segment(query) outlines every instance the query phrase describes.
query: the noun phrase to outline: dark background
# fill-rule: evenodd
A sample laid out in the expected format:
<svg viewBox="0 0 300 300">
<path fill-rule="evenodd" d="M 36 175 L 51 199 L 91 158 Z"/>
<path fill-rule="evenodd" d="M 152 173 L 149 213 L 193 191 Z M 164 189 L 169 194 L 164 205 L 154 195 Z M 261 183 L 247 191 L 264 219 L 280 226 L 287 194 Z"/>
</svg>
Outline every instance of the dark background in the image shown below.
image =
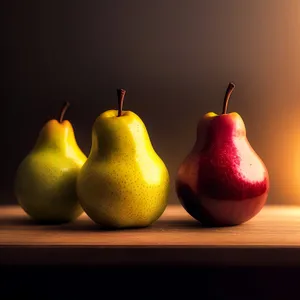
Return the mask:
<svg viewBox="0 0 300 300">
<path fill-rule="evenodd" d="M 1 43 L 2 61 L 0 137 L 1 143 L 1 203 L 15 202 L 12 190 L 13 178 L 18 165 L 34 144 L 38 133 L 45 121 L 58 115 L 63 101 L 68 100 L 72 104 L 66 116 L 73 124 L 79 146 L 88 155 L 91 141 L 91 127 L 97 115 L 107 109 L 116 108 L 116 87 L 128 89 L 123 109 L 135 111 L 143 120 L 147 127 L 155 149 L 169 168 L 172 182 L 169 203 L 178 203 L 174 188 L 174 180 L 178 166 L 194 142 L 197 122 L 208 110 L 220 113 L 224 94 L 229 81 L 233 80 L 237 84 L 228 111 L 237 111 L 245 121 L 249 141 L 268 167 L 271 181 L 271 189 L 268 203 L 300 204 L 300 34 L 300 1 L 256 0 L 251 1 L 237 0 L 154 0 L 150 1 L 132 0 L 79 1 L 71 0 L 49 1 L 12 1 L 1 1 L 2 26 Z"/>
</svg>

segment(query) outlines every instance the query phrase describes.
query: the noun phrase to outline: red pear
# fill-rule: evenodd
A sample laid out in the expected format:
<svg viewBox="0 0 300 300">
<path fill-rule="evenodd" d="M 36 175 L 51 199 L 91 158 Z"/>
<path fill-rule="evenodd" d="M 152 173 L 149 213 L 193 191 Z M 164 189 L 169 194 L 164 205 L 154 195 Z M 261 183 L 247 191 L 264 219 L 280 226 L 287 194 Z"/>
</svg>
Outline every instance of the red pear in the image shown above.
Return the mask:
<svg viewBox="0 0 300 300">
<path fill-rule="evenodd" d="M 208 113 L 199 121 L 197 129 L 197 138 L 191 151 L 179 167 L 176 180 L 176 192 L 182 205 L 189 214 L 205 226 L 227 226 L 238 225 L 249 220 L 259 213 L 265 204 L 268 196 L 269 188 L 269 177 L 267 169 L 262 160 L 254 150 L 247 139 L 245 125 L 240 115 L 235 112 L 227 113 L 228 101 L 235 87 L 234 83 L 229 83 L 224 100 L 222 114 Z"/>
</svg>

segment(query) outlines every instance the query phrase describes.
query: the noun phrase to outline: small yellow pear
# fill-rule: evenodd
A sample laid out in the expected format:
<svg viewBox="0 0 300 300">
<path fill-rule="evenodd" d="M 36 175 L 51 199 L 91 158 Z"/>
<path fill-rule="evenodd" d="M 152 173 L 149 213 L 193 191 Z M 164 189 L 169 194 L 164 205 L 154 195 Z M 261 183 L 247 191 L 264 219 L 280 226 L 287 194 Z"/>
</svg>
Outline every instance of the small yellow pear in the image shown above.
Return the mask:
<svg viewBox="0 0 300 300">
<path fill-rule="evenodd" d="M 76 182 L 79 171 L 87 158 L 77 144 L 73 128 L 71 124 L 68 120 L 63 120 L 64 115 L 69 105 L 68 101 L 61 110 L 60 120 L 53 119 L 47 122 L 40 131 L 37 141 L 33 148 L 20 164 L 16 173 L 14 189 L 18 202 L 27 214 L 37 221 L 49 223 L 63 223 L 72 221 L 81 215 L 83 211 L 79 203 L 76 191 Z"/>
</svg>

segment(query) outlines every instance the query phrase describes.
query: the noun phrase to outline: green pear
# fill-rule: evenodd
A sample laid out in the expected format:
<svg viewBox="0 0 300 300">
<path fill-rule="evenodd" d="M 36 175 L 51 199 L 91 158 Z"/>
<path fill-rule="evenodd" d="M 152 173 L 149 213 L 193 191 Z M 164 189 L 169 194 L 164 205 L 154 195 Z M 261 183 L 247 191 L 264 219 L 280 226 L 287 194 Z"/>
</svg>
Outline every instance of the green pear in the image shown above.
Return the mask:
<svg viewBox="0 0 300 300">
<path fill-rule="evenodd" d="M 92 145 L 90 153 L 78 176 L 77 185 L 77 192 L 81 205 L 88 216 L 95 222 L 106 228 L 114 228 L 147 227 L 157 220 L 162 214 L 166 208 L 169 189 L 169 171 L 162 160 L 155 151 L 149 137 L 146 127 L 138 115 L 131 111 L 123 111 L 123 102 L 126 91 L 118 88 L 118 110 L 108 110 L 99 115 L 93 124 L 92 133 Z"/>
<path fill-rule="evenodd" d="M 82 214 L 83 210 L 79 203 L 76 191 L 76 182 L 79 171 L 87 158 L 78 146 L 75 137 L 73 128 L 71 124 L 68 120 L 63 120 L 64 115 L 70 103 L 66 103 L 61 111 L 60 120 L 53 119 L 48 121 L 43 127 L 40 132 L 36 143 L 28 155 L 23 160 L 19 166 L 16 173 L 14 188 L 16 197 L 20 205 L 28 215 L 38 222 L 55 223 L 63 223 L 73 221 Z"/>
</svg>

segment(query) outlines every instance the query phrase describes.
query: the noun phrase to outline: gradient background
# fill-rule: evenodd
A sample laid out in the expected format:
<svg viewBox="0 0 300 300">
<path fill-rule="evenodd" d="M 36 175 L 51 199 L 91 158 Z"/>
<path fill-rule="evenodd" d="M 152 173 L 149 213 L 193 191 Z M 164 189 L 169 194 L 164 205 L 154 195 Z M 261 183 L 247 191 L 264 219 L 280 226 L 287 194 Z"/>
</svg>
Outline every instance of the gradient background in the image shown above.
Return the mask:
<svg viewBox="0 0 300 300">
<path fill-rule="evenodd" d="M 208 111 L 221 112 L 224 95 L 228 82 L 232 80 L 237 83 L 228 110 L 238 112 L 245 121 L 249 141 L 268 167 L 271 181 L 271 189 L 268 203 L 300 204 L 300 0 L 193 0 L 154 0 L 150 1 L 132 0 L 79 1 L 71 0 L 49 1 L 11 1 L 1 1 L 2 26 L 1 45 L 2 58 L 1 105 L 0 131 L 1 135 L 1 203 L 16 203 L 12 191 L 13 178 L 18 165 L 34 144 L 38 133 L 45 121 L 58 115 L 63 101 L 68 100 L 72 104 L 66 116 L 73 124 L 79 146 L 88 155 L 91 142 L 91 127 L 97 115 L 107 109 L 116 108 L 116 87 L 128 89 L 123 109 L 135 111 L 145 122 L 154 147 L 169 168 L 172 184 L 169 199 L 169 203 L 178 203 L 174 188 L 174 180 L 178 166 L 194 144 L 198 119 Z"/>
</svg>

